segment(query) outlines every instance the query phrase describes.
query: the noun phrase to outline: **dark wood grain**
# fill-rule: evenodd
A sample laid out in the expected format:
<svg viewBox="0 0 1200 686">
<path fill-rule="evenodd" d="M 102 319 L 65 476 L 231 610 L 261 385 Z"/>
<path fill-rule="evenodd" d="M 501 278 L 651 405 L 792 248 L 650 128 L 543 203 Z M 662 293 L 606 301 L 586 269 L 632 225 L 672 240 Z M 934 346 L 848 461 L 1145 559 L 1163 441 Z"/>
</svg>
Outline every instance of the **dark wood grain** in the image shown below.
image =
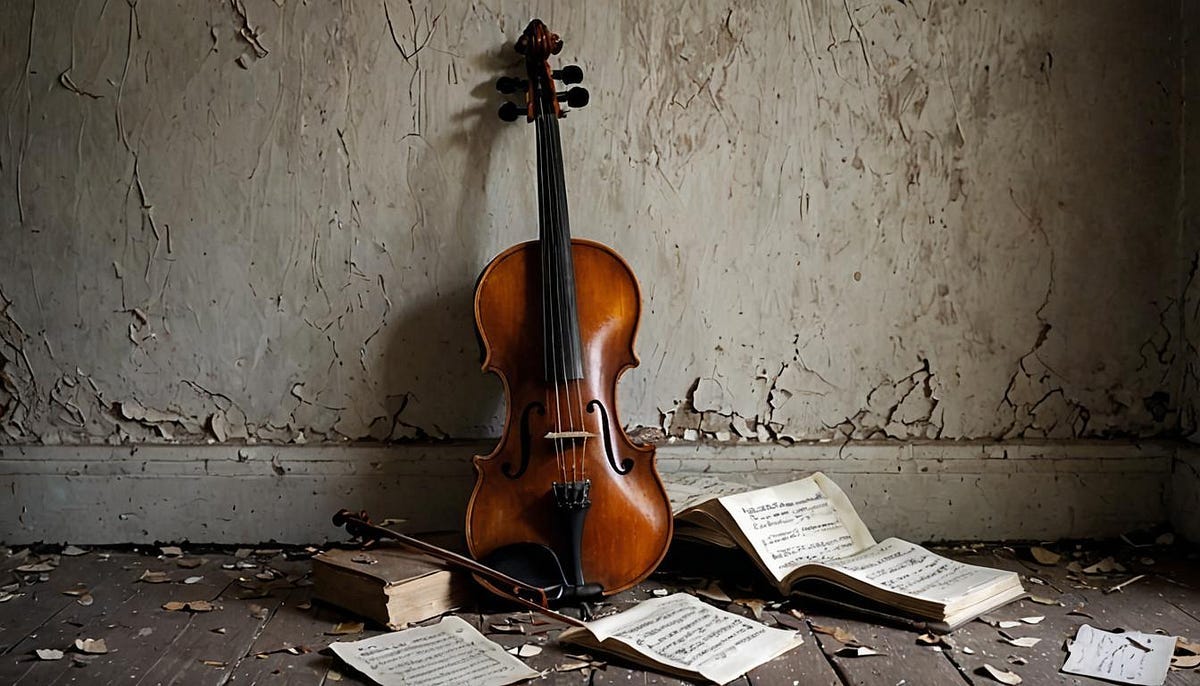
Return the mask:
<svg viewBox="0 0 1200 686">
<path fill-rule="evenodd" d="M 952 637 L 957 649 L 945 653 L 971 674 L 986 664 L 1018 673 L 1028 684 L 1084 684 L 1099 686 L 1108 682 L 1059 672 L 1067 656 L 1065 645 L 1084 623 L 1103 630 L 1125 629 L 1154 633 L 1157 629 L 1174 635 L 1200 635 L 1200 622 L 1163 597 L 1164 586 L 1176 594 L 1177 602 L 1200 607 L 1200 593 L 1151 575 L 1117 593 L 1106 594 L 1102 591 L 1146 570 L 1135 568 L 1128 572 L 1104 576 L 1086 576 L 1084 583 L 1067 577 L 1066 560 L 1056 565 L 1041 565 L 999 548 L 993 552 L 961 553 L 952 555 L 963 562 L 1012 570 L 1024 575 L 1023 584 L 1033 595 L 1062 602 L 1062 606 L 1041 604 L 1022 599 L 990 614 L 995 620 L 1017 620 L 1022 617 L 1041 616 L 1045 618 L 1038 624 L 1015 627 L 1002 630 L 1014 637 L 1034 637 L 1042 640 L 1033 648 L 1020 648 L 1003 642 L 1001 630 L 981 621 L 972 622 L 955 631 Z M 1200 674 L 1193 672 L 1171 672 L 1166 684 L 1200 684 Z M 1012 664 L 1011 658 L 1023 658 L 1026 664 Z M 1032 583 L 1028 577 L 1035 577 L 1047 583 Z M 973 654 L 963 652 L 964 647 L 971 649 Z"/>
<path fill-rule="evenodd" d="M 322 604 L 308 605 L 309 589 L 281 580 L 266 598 L 246 598 L 239 577 L 250 578 L 256 570 L 222 570 L 220 564 L 235 561 L 231 555 L 211 555 L 200 569 L 179 569 L 173 561 L 120 551 L 106 560 L 95 554 L 63 560 L 48 582 L 36 584 L 37 595 L 0 604 L 0 625 L 14 633 L 9 654 L 0 657 L 0 683 L 26 686 L 44 684 L 224 684 L 367 685 L 371 683 L 320 650 L 335 640 L 355 640 L 383 633 L 369 626 L 360 636 L 329 636 L 334 625 L 354 618 Z M 1106 578 L 1087 578 L 1095 588 L 1075 588 L 1063 565 L 1046 567 L 1015 557 L 1011 549 L 940 551 L 963 561 L 1036 575 L 1048 584 L 1026 584 L 1036 594 L 1061 600 L 1062 606 L 1020 601 L 992 613 L 1001 620 L 1042 614 L 1043 622 L 1008 630 L 1013 636 L 1035 636 L 1043 640 L 1034 648 L 1024 649 L 1002 643 L 997 629 L 982 622 L 969 623 L 949 636 L 955 648 L 939 650 L 916 644 L 917 632 L 882 626 L 848 617 L 809 612 L 808 622 L 843 628 L 885 656 L 853 658 L 833 655 L 842 644 L 799 625 L 806 643 L 732 683 L 742 686 L 804 685 L 808 686 L 993 683 L 975 672 L 984 663 L 1019 673 L 1027 684 L 1101 684 L 1105 682 L 1058 673 L 1065 656 L 1062 643 L 1086 622 L 1103 629 L 1123 628 L 1200 637 L 1200 593 L 1193 584 L 1196 573 L 1185 551 L 1158 551 L 1154 563 Z M 653 684 L 676 686 L 690 683 L 602 654 L 591 655 L 603 668 L 555 672 L 554 667 L 575 661 L 567 655 L 583 652 L 555 641 L 561 625 L 484 598 L 487 614 L 463 613 L 459 615 L 503 647 L 534 643 L 543 651 L 523 661 L 547 675 L 534 683 L 558 686 Z M 37 661 L 31 653 L 36 648 L 67 649 L 77 637 L 106 638 L 110 652 L 74 667 L 70 655 L 59 661 Z M 602 615 L 626 609 L 654 597 L 653 589 L 667 587 L 654 578 L 608 599 L 598 609 Z M 213 600 L 222 609 L 193 615 L 161 610 L 164 601 L 202 599 Z M 95 602 L 84 607 L 60 592 L 78 583 L 90 586 Z M 147 568 L 169 571 L 175 583 L 149 584 L 136 581 Z M 1170 672 L 1168 686 L 1200 685 L 1200 671 Z M 308 568 L 309 561 L 273 562 L 292 582 Z M 1119 593 L 1105 594 L 1100 590 L 1142 571 L 1150 575 Z M 491 626 L 519 622 L 527 633 L 510 635 Z M 200 584 L 182 585 L 186 576 L 205 576 Z M 1025 658 L 1026 665 L 1009 664 L 1009 655 Z M 767 610 L 767 623 L 779 621 L 778 613 Z M 1068 614 L 1079 605 L 1090 617 Z M 220 661 L 225 666 L 208 666 L 202 660 Z M 744 606 L 730 605 L 730 610 L 747 613 Z M 263 616 L 251 614 L 254 607 L 262 608 Z"/>
</svg>

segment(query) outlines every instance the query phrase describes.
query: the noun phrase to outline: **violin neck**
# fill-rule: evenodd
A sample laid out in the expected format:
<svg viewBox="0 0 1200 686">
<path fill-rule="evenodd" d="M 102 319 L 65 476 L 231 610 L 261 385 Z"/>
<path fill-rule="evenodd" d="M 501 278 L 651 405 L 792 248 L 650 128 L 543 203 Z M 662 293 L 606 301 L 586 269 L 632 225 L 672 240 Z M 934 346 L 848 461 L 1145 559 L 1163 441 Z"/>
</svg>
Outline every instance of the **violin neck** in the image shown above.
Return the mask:
<svg viewBox="0 0 1200 686">
<path fill-rule="evenodd" d="M 541 284 L 545 378 L 548 384 L 583 378 L 582 346 L 577 311 L 575 280 L 562 154 L 557 116 L 551 111 L 536 115 L 539 222 L 539 242 L 541 250 Z"/>
</svg>

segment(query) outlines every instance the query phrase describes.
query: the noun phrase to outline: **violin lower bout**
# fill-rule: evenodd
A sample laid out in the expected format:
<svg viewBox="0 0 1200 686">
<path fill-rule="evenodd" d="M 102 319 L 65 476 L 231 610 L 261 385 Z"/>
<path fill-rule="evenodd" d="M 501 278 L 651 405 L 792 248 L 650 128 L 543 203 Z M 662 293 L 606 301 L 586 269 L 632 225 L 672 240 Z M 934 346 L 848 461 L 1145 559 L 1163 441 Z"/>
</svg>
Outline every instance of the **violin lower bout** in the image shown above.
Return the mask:
<svg viewBox="0 0 1200 686">
<path fill-rule="evenodd" d="M 590 504 L 583 529 L 581 561 L 586 582 L 602 584 L 606 594 L 618 593 L 648 576 L 664 557 L 673 529 L 669 502 L 656 468 L 653 446 L 635 446 L 621 428 L 615 405 L 616 382 L 622 372 L 638 363 L 633 349 L 640 313 L 640 292 L 631 270 L 617 254 L 602 244 L 576 239 L 572 241 L 578 318 L 583 348 L 584 378 L 561 385 L 546 382 L 543 363 L 540 251 L 536 241 L 517 245 L 495 258 L 482 273 L 476 290 L 475 315 L 485 354 L 484 369 L 495 372 L 504 383 L 507 409 L 503 436 L 493 453 L 475 458 L 477 479 L 467 512 L 466 532 L 469 548 L 476 559 L 511 543 L 534 542 L 552 547 L 567 566 L 567 526 L 552 496 L 553 483 L 585 479 L 590 482 Z M 553 440 L 545 437 L 550 432 L 576 432 L 575 437 Z"/>
</svg>

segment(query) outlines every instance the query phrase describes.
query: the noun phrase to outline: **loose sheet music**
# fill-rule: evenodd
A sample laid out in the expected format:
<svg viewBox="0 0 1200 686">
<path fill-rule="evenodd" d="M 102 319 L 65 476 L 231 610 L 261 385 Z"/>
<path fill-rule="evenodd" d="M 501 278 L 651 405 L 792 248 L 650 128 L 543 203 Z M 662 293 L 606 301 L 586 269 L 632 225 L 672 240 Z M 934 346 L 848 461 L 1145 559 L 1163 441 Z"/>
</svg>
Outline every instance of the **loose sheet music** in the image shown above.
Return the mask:
<svg viewBox="0 0 1200 686">
<path fill-rule="evenodd" d="M 683 511 L 714 498 L 745 492 L 749 488 L 745 485 L 731 482 L 704 473 L 693 473 L 689 474 L 673 474 L 663 478 L 663 483 L 670 502 L 673 516 L 677 516 Z"/>
<path fill-rule="evenodd" d="M 805 562 L 828 561 L 849 556 L 873 545 L 875 541 L 839 487 L 820 473 L 815 473 L 812 477 L 766 489 L 722 497 L 719 502 L 726 509 L 776 582 L 781 583 L 789 572 Z"/>
<path fill-rule="evenodd" d="M 639 654 L 671 668 L 696 673 L 719 684 L 728 683 L 756 667 L 803 643 L 797 632 L 770 628 L 750 619 L 712 607 L 690 594 L 679 593 L 669 596 L 645 601 L 629 610 L 589 623 L 586 628 L 598 641 L 615 640 Z"/>
<path fill-rule="evenodd" d="M 1112 633 L 1096 629 L 1086 624 L 1080 627 L 1074 640 L 1068 647 L 1069 654 L 1060 671 L 1121 683 L 1154 686 L 1164 683 L 1176 642 L 1176 637 L 1130 631 L 1122 633 Z"/>
<path fill-rule="evenodd" d="M 504 651 L 502 647 L 486 638 L 468 623 L 458 617 L 448 616 L 435 625 L 404 630 L 354 642 L 335 642 L 330 645 L 331 650 L 346 663 L 382 686 L 458 686 L 464 684 L 479 686 L 502 686 L 538 676 L 539 673 Z"/>
</svg>

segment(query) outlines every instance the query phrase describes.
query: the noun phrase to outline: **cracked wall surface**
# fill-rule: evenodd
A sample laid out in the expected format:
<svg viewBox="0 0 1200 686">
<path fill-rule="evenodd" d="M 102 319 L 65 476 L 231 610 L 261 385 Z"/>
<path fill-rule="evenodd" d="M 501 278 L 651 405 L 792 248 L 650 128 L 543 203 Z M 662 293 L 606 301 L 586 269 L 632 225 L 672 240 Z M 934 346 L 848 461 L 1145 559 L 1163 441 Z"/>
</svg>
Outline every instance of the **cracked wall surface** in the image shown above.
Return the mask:
<svg viewBox="0 0 1200 686">
<path fill-rule="evenodd" d="M 1183 3 L 1182 8 L 1183 47 L 1182 52 L 1182 79 L 1185 84 L 1184 118 L 1181 135 L 1183 152 L 1180 169 L 1183 179 L 1183 200 L 1179 223 L 1179 237 L 1180 249 L 1176 257 L 1177 268 L 1182 275 L 1177 306 L 1172 313 L 1177 317 L 1179 337 L 1180 371 L 1179 375 L 1181 428 L 1184 435 L 1194 442 L 1200 442 L 1200 86 L 1200 14 L 1200 8 L 1191 3 Z M 1200 531 L 1200 519 L 1192 524 Z M 1200 474 L 1193 482 L 1200 486 Z"/>
<path fill-rule="evenodd" d="M 19 0 L 0 7 L 0 440 L 7 443 L 290 442 L 495 436 L 500 432 L 501 386 L 479 372 L 471 314 L 473 280 L 493 254 L 536 233 L 532 130 L 496 120 L 495 78 L 520 68 L 510 44 L 533 14 L 564 36 L 562 63 L 580 63 L 593 103 L 562 124 L 574 234 L 610 243 L 628 258 L 643 284 L 642 364 L 621 382 L 622 419 L 645 434 L 751 440 L 1052 438 L 1169 435 L 1196 423 L 1196 243 L 1180 225 L 1182 102 L 1178 5 L 1019 1 L 998 7 L 922 0 L 857 2 L 495 3 L 228 1 L 207 3 Z"/>
</svg>

